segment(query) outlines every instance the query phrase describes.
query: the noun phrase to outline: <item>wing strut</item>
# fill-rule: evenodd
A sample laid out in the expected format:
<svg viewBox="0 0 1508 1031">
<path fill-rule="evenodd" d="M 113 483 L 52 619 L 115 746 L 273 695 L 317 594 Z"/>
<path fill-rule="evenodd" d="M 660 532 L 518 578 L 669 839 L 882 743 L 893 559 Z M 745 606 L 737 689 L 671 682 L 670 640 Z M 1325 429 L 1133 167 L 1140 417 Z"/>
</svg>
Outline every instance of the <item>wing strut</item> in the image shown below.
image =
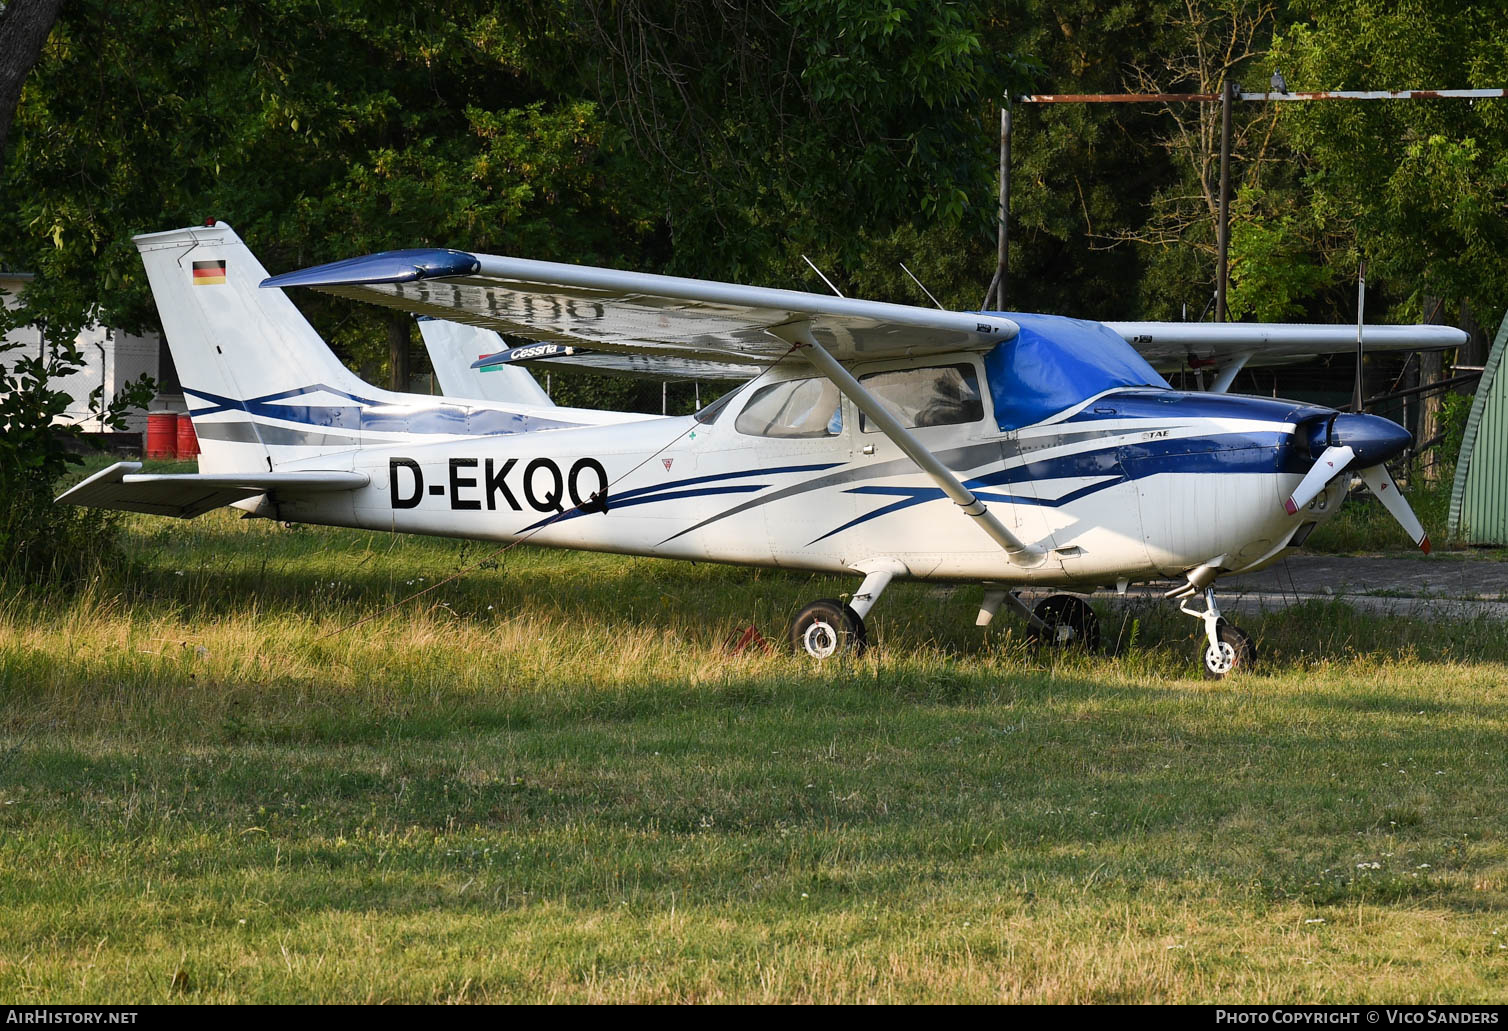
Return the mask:
<svg viewBox="0 0 1508 1031">
<path fill-rule="evenodd" d="M 1227 393 L 1236 377 L 1252 356 L 1254 352 L 1242 352 L 1232 356 L 1221 368 L 1216 379 L 1209 388 L 1209 392 L 1216 393 Z"/>
<path fill-rule="evenodd" d="M 798 345 L 800 352 L 871 420 L 943 490 L 944 494 L 1005 550 L 1014 564 L 1031 568 L 1042 563 L 1045 553 L 1043 549 L 1028 545 L 1019 539 L 990 512 L 985 504 L 972 494 L 954 474 L 901 425 L 899 421 L 836 360 L 817 342 L 806 322 L 772 327 L 771 333 Z"/>
</svg>

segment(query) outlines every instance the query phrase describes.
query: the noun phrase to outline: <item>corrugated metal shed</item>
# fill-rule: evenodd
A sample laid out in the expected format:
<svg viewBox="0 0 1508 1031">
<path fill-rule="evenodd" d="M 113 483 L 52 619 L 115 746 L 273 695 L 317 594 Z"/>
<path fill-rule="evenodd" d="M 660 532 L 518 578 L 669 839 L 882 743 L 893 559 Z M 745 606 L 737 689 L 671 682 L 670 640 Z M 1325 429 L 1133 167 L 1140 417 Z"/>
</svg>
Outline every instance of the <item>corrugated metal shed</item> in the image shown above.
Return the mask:
<svg viewBox="0 0 1508 1031">
<path fill-rule="evenodd" d="M 1474 544 L 1508 545 L 1508 374 L 1501 368 L 1505 349 L 1508 345 L 1508 315 L 1505 315 L 1488 356 L 1466 425 L 1452 492 L 1449 516 L 1449 536 Z"/>
</svg>

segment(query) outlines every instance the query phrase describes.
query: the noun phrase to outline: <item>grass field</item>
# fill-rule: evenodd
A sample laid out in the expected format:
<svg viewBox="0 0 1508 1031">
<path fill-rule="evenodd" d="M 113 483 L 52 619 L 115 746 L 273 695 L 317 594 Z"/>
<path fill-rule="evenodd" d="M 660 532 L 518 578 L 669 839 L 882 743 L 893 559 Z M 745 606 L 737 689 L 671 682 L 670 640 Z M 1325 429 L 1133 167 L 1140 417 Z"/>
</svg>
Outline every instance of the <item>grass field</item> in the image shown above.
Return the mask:
<svg viewBox="0 0 1508 1031">
<path fill-rule="evenodd" d="M 1101 612 L 1111 658 L 1031 651 L 1008 618 L 986 636 L 971 626 L 978 592 L 897 585 L 875 610 L 872 652 L 860 661 L 820 666 L 782 654 L 729 654 L 722 642 L 751 622 L 773 637 L 801 602 L 854 589 L 852 583 L 715 566 L 489 547 L 240 521 L 223 512 L 186 524 L 142 517 L 127 524 L 135 572 L 74 596 L 0 596 L 0 996 L 14 1002 L 597 1001 L 1498 1001 L 1508 999 L 1507 641 L 1500 624 L 1430 626 L 1316 605 L 1248 624 L 1266 657 L 1255 672 L 1212 685 L 1195 669 L 1194 622 L 1165 606 Z M 404 605 L 385 607 L 464 568 L 467 575 Z"/>
</svg>

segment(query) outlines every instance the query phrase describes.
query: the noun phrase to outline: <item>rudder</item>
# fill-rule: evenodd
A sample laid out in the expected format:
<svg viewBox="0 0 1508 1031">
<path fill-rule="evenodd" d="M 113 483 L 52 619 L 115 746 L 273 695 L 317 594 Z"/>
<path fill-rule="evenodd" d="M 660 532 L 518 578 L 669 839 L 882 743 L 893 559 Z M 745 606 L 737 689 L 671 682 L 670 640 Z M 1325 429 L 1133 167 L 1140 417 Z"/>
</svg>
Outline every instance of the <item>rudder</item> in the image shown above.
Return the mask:
<svg viewBox="0 0 1508 1031">
<path fill-rule="evenodd" d="M 281 412 L 333 403 L 330 412 L 349 411 L 351 403 L 376 404 L 382 394 L 347 370 L 282 291 L 258 289 L 268 272 L 229 226 L 221 223 L 135 237 L 200 444 L 202 472 L 267 471 L 282 462 L 360 446 L 359 428 L 339 426 L 340 418 L 326 420 L 326 425 L 294 429 L 279 422 Z"/>
</svg>

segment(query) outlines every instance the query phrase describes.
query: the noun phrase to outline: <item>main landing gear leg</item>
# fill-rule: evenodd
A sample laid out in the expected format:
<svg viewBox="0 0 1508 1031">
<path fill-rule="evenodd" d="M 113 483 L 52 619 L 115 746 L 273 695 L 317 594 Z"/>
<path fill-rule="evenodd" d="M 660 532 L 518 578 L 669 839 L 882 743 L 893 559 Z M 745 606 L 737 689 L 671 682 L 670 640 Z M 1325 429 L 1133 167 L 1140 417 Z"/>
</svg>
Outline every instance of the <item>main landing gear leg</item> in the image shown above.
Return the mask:
<svg viewBox="0 0 1508 1031">
<path fill-rule="evenodd" d="M 1180 611 L 1203 621 L 1206 635 L 1206 645 L 1201 662 L 1207 679 L 1222 679 L 1236 670 L 1248 668 L 1255 658 L 1255 647 L 1249 635 L 1239 627 L 1222 618 L 1213 589 L 1204 590 L 1205 611 L 1190 609 L 1188 602 L 1180 603 Z"/>
<path fill-rule="evenodd" d="M 867 648 L 867 632 L 864 619 L 898 571 L 893 568 L 880 568 L 868 572 L 863 582 L 848 604 L 836 599 L 820 599 L 803 608 L 792 621 L 788 633 L 788 641 L 795 652 L 822 659 L 845 653 L 859 655 Z"/>
<path fill-rule="evenodd" d="M 1059 647 L 1081 647 L 1091 652 L 1099 651 L 1100 635 L 1097 616 L 1087 602 L 1075 595 L 1057 594 L 1041 600 L 1033 607 L 1027 605 L 1018 592 L 987 588 L 976 623 L 980 626 L 988 625 L 1003 603 L 1008 602 L 1027 622 L 1027 638 L 1035 643 Z"/>
</svg>

